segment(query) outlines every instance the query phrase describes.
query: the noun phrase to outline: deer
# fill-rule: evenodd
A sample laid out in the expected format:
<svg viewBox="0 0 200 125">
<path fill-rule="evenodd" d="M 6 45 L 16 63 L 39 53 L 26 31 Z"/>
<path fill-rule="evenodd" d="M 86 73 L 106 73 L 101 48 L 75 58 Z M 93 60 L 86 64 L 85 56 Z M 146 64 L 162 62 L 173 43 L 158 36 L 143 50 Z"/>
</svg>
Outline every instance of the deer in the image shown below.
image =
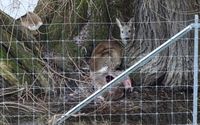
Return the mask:
<svg viewBox="0 0 200 125">
<path fill-rule="evenodd" d="M 123 57 L 123 61 L 122 65 L 125 67 L 126 67 L 127 59 L 127 54 L 128 50 L 127 52 L 128 47 L 127 45 L 133 40 L 135 33 L 135 29 L 132 24 L 133 24 L 133 18 L 132 18 L 127 22 L 121 22 L 117 17 L 116 19 L 116 23 L 119 28 L 120 32 L 121 43 L 122 42 L 124 46 L 123 56 L 124 58 Z"/>
<path fill-rule="evenodd" d="M 114 69 L 121 64 L 123 56 L 124 50 L 124 46 L 126 46 L 128 41 L 129 41 L 133 38 L 134 32 L 135 29 L 132 27 L 132 23 L 133 19 L 132 17 L 128 22 L 120 22 L 120 21 L 117 17 L 116 19 L 116 23 L 120 30 L 120 34 L 121 42 L 113 39 L 110 39 L 106 41 L 100 42 L 94 49 L 91 56 L 91 60 L 89 61 L 90 65 L 90 70 L 93 72 L 102 69 L 103 66 L 105 70 L 105 66 L 107 66 L 112 70 Z"/>
<path fill-rule="evenodd" d="M 127 22 L 120 22 L 120 21 L 117 17 L 116 19 L 116 23 L 120 30 L 120 34 L 121 42 L 117 40 L 113 39 L 110 39 L 106 41 L 101 42 L 96 46 L 92 52 L 90 62 L 89 60 L 90 67 L 90 71 L 92 72 L 96 72 L 98 71 L 106 68 L 106 66 L 110 68 L 109 69 L 113 70 L 117 68 L 122 62 L 122 60 L 124 52 L 124 46 L 126 46 L 127 42 L 132 39 L 134 30 L 134 28 L 132 28 L 132 22 L 133 18 L 132 18 Z M 102 68 L 103 67 L 105 68 Z"/>
<path fill-rule="evenodd" d="M 117 70 L 120 65 L 121 65 L 124 51 L 124 45 L 125 47 L 128 43 L 128 41 L 132 39 L 133 33 L 134 32 L 132 26 L 132 19 L 125 23 L 120 22 L 120 21 L 117 17 L 116 19 L 116 23 L 120 30 L 120 34 L 121 42 L 117 40 L 111 39 L 99 43 L 93 50 L 91 55 L 91 59 L 89 61 L 90 72 L 90 76 L 92 79 L 92 84 L 94 84 L 95 88 L 98 89 L 102 88 L 104 85 L 108 83 L 118 75 L 124 71 L 119 71 Z M 127 77 L 123 79 L 120 85 L 123 85 L 125 89 L 125 90 L 129 90 L 132 91 L 132 82 L 130 78 L 130 77 L 127 76 Z M 116 93 L 118 94 L 121 92 L 116 92 L 120 90 L 118 87 L 114 87 L 114 89 L 111 89 L 108 93 L 103 95 L 99 97 L 102 100 L 104 100 L 105 95 L 115 95 Z M 121 97 L 121 95 L 118 95 L 118 97 Z M 123 94 L 123 93 L 124 92 L 120 93 Z"/>
<path fill-rule="evenodd" d="M 21 25 L 26 28 L 32 31 L 34 31 L 38 30 L 41 25 L 43 25 L 43 23 L 41 19 L 36 13 L 32 12 L 27 12 L 26 15 L 25 15 L 21 17 L 20 16 Z"/>
</svg>

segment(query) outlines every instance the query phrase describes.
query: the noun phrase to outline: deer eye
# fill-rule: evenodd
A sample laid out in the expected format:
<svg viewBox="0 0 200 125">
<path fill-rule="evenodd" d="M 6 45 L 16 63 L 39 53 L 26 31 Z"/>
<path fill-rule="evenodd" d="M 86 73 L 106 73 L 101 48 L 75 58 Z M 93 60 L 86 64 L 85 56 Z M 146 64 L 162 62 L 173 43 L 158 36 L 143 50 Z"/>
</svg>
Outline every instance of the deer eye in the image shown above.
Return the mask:
<svg viewBox="0 0 200 125">
<path fill-rule="evenodd" d="M 120 32 L 123 33 L 123 31 Z"/>
<path fill-rule="evenodd" d="M 129 33 L 132 31 L 128 30 Z"/>
</svg>

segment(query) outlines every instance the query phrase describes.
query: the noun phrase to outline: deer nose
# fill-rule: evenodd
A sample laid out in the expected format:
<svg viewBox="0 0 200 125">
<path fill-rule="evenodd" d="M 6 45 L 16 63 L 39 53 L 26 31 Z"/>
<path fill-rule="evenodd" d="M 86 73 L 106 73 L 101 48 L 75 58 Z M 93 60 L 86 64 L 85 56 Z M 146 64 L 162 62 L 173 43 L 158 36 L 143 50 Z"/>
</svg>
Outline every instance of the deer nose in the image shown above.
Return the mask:
<svg viewBox="0 0 200 125">
<path fill-rule="evenodd" d="M 131 38 L 127 37 L 126 36 L 125 40 L 129 40 Z"/>
<path fill-rule="evenodd" d="M 114 77 L 110 75 L 107 75 L 106 78 L 106 82 L 108 83 L 114 79 Z"/>
</svg>

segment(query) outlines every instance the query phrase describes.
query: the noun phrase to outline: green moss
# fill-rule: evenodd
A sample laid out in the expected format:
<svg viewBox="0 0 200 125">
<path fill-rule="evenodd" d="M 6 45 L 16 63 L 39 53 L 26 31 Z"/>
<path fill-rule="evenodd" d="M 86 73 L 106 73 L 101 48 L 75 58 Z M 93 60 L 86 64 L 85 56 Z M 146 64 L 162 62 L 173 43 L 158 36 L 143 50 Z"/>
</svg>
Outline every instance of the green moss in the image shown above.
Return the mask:
<svg viewBox="0 0 200 125">
<path fill-rule="evenodd" d="M 25 49 L 22 42 L 17 42 L 17 40 L 16 38 L 12 36 L 7 32 L 2 29 L 0 29 L 2 31 L 2 35 L 0 35 L 0 40 L 3 41 L 4 41 L 3 44 L 5 48 L 11 48 L 7 50 L 9 50 L 9 54 L 7 54 L 6 50 L 4 49 L 1 50 L 1 56 L 5 58 L 2 58 L 8 62 L 10 66 L 10 72 L 17 73 L 17 78 L 20 84 L 27 82 L 28 84 L 32 84 L 33 79 L 32 81 L 33 75 L 32 77 L 30 73 L 39 73 L 41 74 L 37 76 L 37 80 L 41 83 L 42 86 L 48 86 L 48 77 L 46 77 L 46 74 L 42 74 L 44 70 L 44 65 L 40 59 L 36 56 L 34 55 L 32 51 L 28 50 Z M 12 42 L 8 42 L 11 40 L 12 38 Z M 11 57 L 12 55 L 12 59 L 8 59 Z M 13 81 L 8 81 L 11 82 Z M 8 57 L 6 56 L 8 55 Z"/>
<path fill-rule="evenodd" d="M 10 82 L 8 83 L 12 83 L 10 84 L 14 85 L 18 84 L 18 80 L 14 74 L 12 73 L 11 69 L 11 65 L 8 65 L 10 64 L 5 61 L 1 61 L 0 64 L 0 75 L 6 80 Z"/>
<path fill-rule="evenodd" d="M 5 50 L 4 52 L 2 47 L 1 45 L 0 53 L 0 57 L 1 59 L 5 59 L 6 57 Z"/>
<path fill-rule="evenodd" d="M 10 59 L 10 54 L 8 58 L 7 57 L 7 53 L 5 49 L 5 48 L 2 47 L 0 50 L 1 59 L 0 64 L 1 64 L 0 69 L 0 74 L 5 80 L 12 85 L 17 85 L 17 86 L 27 82 L 27 83 L 31 83 L 31 79 L 29 78 L 31 78 L 30 74 L 27 74 L 25 70 L 23 68 L 17 61 L 16 59 Z"/>
</svg>

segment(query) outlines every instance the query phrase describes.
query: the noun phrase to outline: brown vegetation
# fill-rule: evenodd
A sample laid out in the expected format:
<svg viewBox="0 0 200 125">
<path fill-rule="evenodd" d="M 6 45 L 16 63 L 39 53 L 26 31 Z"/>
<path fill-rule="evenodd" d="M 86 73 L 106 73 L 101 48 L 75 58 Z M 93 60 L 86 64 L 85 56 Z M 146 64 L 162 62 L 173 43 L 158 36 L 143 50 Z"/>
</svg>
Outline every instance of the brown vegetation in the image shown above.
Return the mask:
<svg viewBox="0 0 200 125">
<path fill-rule="evenodd" d="M 0 10 L 0 40 L 1 44 L 0 53 L 1 58 L 0 65 L 0 123 L 5 124 L 13 123 L 26 124 L 44 124 L 51 123 L 63 113 L 67 111 L 94 92 L 89 75 L 89 65 L 88 61 L 95 46 L 99 43 L 113 37 L 120 39 L 119 30 L 115 22 L 116 17 L 126 21 L 133 17 L 135 31 L 134 38 L 126 47 L 126 53 L 127 59 L 121 68 L 125 69 L 133 64 L 157 47 L 186 26 L 193 22 L 194 14 L 199 14 L 200 10 L 200 3 L 196 0 L 147 0 L 143 1 L 139 0 L 66 0 L 40 0 L 35 12 L 40 16 L 44 24 L 39 29 L 37 35 L 28 30 L 24 31 L 20 24 L 20 20 L 14 20 Z M 155 58 L 136 72 L 132 73 L 130 77 L 134 79 L 134 88 L 131 94 L 127 92 L 122 98 L 115 101 L 108 101 L 98 104 L 92 102 L 78 113 L 72 116 L 66 123 L 75 125 L 81 122 L 83 124 L 112 124 L 114 125 L 127 123 L 131 125 L 148 124 L 187 124 L 191 123 L 192 102 L 193 64 L 193 33 L 191 32 L 162 52 Z M 87 36 L 80 39 L 84 41 L 79 47 L 73 39 L 83 30 L 87 30 Z M 88 28 L 83 28 L 86 24 Z"/>
</svg>

